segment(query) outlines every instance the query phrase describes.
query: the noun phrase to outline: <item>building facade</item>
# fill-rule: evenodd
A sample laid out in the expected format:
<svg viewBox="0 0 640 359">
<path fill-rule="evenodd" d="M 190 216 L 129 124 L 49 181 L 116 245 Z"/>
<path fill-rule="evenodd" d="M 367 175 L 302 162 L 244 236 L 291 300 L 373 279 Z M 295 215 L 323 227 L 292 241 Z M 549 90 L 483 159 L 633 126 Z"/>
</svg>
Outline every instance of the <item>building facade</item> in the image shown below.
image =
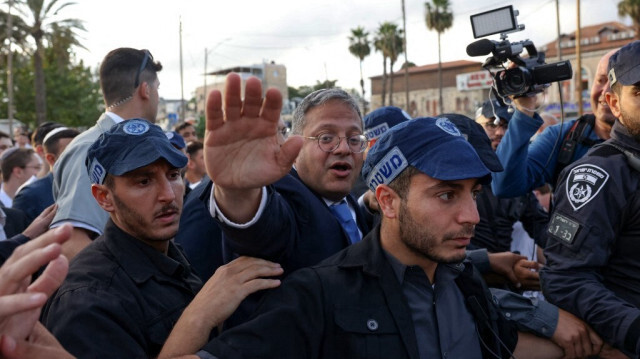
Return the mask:
<svg viewBox="0 0 640 359">
<path fill-rule="evenodd" d="M 263 94 L 269 88 L 277 88 L 282 94 L 284 103 L 288 103 L 288 98 L 287 75 L 285 66 L 271 62 L 247 66 L 238 66 L 207 73 L 208 79 L 212 80 L 207 82 L 206 89 L 204 85 L 195 89 L 196 109 L 196 113 L 204 117 L 205 101 L 206 97 L 212 90 L 217 89 L 224 95 L 225 79 L 227 74 L 234 72 L 240 75 L 242 79 L 242 94 L 244 91 L 245 81 L 250 77 L 256 77 L 262 81 Z"/>
<path fill-rule="evenodd" d="M 589 95 L 598 63 L 602 56 L 613 49 L 618 48 L 638 38 L 634 28 L 618 22 L 608 22 L 581 28 L 581 76 L 577 77 L 576 48 L 576 32 L 560 35 L 560 44 L 562 60 L 570 60 L 574 74 L 573 79 L 561 82 L 563 104 L 566 118 L 578 117 L 578 93 L 583 97 L 583 113 L 591 112 Z M 432 116 L 439 114 L 438 63 L 422 66 L 410 67 L 409 72 L 409 104 L 406 104 L 404 69 L 393 73 L 393 101 L 389 99 L 389 79 L 387 79 L 387 97 L 384 105 L 382 101 L 382 75 L 370 77 L 372 92 L 370 109 L 375 109 L 381 106 L 393 104 L 404 109 L 413 117 Z M 473 118 L 476 109 L 488 96 L 493 81 L 489 72 L 481 68 L 481 62 L 460 60 L 442 63 L 443 101 L 444 113 L 451 112 L 463 114 Z M 541 110 L 548 111 L 560 119 L 560 93 L 556 82 L 545 90 L 545 94 L 541 99 Z M 559 61 L 556 40 L 537 48 L 546 53 L 546 64 Z M 522 56 L 527 57 L 526 51 Z"/>
</svg>

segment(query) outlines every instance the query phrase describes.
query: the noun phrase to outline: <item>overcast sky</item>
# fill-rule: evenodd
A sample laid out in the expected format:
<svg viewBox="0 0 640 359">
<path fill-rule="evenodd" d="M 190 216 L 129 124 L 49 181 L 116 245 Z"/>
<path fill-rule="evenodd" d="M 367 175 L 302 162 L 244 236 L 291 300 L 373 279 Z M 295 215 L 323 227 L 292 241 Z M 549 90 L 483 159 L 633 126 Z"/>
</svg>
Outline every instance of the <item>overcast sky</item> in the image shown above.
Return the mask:
<svg viewBox="0 0 640 359">
<path fill-rule="evenodd" d="M 249 65 L 272 60 L 287 67 L 288 86 L 313 85 L 318 81 L 338 79 L 337 85 L 346 88 L 359 88 L 359 61 L 348 52 L 350 30 L 360 24 L 373 35 L 380 22 L 391 21 L 402 27 L 401 0 L 318 0 L 314 1 L 270 0 L 189 0 L 172 1 L 146 0 L 115 0 L 103 1 L 91 0 L 80 2 L 63 10 L 62 15 L 84 20 L 87 31 L 79 34 L 88 50 L 78 49 L 78 54 L 90 67 L 96 67 L 107 52 L 118 47 L 147 48 L 165 67 L 160 74 L 162 98 L 179 99 L 181 95 L 180 82 L 180 58 L 179 23 L 182 18 L 184 98 L 189 99 L 196 87 L 203 85 L 204 59 L 205 48 L 209 48 L 208 71 L 239 65 Z M 538 47 L 555 39 L 555 0 L 516 0 L 510 3 L 497 0 L 450 0 L 454 17 L 454 26 L 442 35 L 442 61 L 469 59 L 465 53 L 466 45 L 473 41 L 469 15 L 511 4 L 520 11 L 519 23 L 526 26 L 525 31 L 509 35 L 512 42 L 531 38 Z M 437 62 L 437 35 L 426 29 L 424 18 L 424 1 L 405 0 L 407 19 L 408 60 L 419 66 Z M 582 26 L 609 21 L 620 21 L 629 25 L 631 20 L 618 18 L 616 7 L 617 0 L 581 0 Z M 575 32 L 576 20 L 576 0 L 560 0 L 561 32 Z M 373 52 L 364 62 L 364 78 L 382 74 L 382 57 L 378 52 Z M 393 69 L 398 70 L 404 58 Z"/>
</svg>

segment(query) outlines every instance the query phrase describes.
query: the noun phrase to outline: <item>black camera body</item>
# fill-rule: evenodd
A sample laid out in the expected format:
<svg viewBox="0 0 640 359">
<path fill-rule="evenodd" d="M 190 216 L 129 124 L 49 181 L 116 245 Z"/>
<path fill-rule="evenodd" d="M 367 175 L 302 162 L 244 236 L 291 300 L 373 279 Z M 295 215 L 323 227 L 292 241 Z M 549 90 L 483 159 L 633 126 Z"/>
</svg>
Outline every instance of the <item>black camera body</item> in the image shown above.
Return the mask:
<svg viewBox="0 0 640 359">
<path fill-rule="evenodd" d="M 475 38 L 501 32 L 502 41 L 496 41 L 485 39 L 478 40 L 468 45 L 466 51 L 469 56 L 475 56 L 494 55 L 487 58 L 482 66 L 489 71 L 494 68 L 502 67 L 503 70 L 492 73 L 496 90 L 501 97 L 511 96 L 518 97 L 534 94 L 541 92 L 552 83 L 565 80 L 571 79 L 573 74 L 572 68 L 569 61 L 562 61 L 546 65 L 544 52 L 538 52 L 532 41 L 526 40 L 512 43 L 507 40 L 506 33 L 524 30 L 524 25 L 518 25 L 516 19 L 518 12 L 509 6 L 494 10 L 471 16 L 472 26 Z M 517 66 L 505 70 L 503 64 L 509 60 Z M 496 23 L 510 25 L 505 28 L 494 28 Z M 529 56 L 525 58 L 520 56 L 525 48 Z"/>
</svg>

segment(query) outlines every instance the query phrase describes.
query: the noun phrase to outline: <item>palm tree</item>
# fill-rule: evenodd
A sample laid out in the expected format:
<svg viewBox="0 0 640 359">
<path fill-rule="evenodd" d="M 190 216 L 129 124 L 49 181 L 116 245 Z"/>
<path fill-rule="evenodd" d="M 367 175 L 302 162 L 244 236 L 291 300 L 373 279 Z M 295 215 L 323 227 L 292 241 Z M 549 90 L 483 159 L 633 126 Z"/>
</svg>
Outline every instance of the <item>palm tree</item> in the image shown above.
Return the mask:
<svg viewBox="0 0 640 359">
<path fill-rule="evenodd" d="M 390 75 L 391 73 L 390 84 L 392 88 L 393 84 L 393 66 L 397 60 L 399 54 L 402 53 L 402 45 L 401 30 L 399 30 L 397 25 L 390 22 L 383 22 L 378 28 L 374 42 L 374 46 L 376 50 L 381 52 L 383 56 L 383 69 L 382 92 L 382 106 L 385 106 L 386 100 L 387 69 L 386 64 L 388 58 L 390 62 Z M 393 89 L 391 88 L 390 91 L 390 105 L 393 105 L 392 93 Z"/>
<path fill-rule="evenodd" d="M 46 88 L 44 76 L 43 63 L 44 46 L 43 41 L 50 39 L 57 32 L 62 33 L 66 32 L 66 35 L 72 37 L 71 44 L 80 45 L 74 30 L 85 30 L 81 20 L 75 19 L 59 19 L 58 13 L 66 7 L 75 4 L 71 2 L 63 2 L 61 3 L 57 0 L 26 0 L 16 4 L 22 20 L 22 24 L 34 40 L 36 47 L 33 53 L 33 57 L 35 84 L 35 101 L 36 119 L 38 125 L 46 121 Z"/>
<path fill-rule="evenodd" d="M 349 48 L 349 52 L 359 59 L 360 65 L 360 82 L 362 93 L 362 99 L 363 113 L 367 113 L 365 97 L 365 92 L 362 68 L 362 63 L 365 57 L 369 56 L 371 51 L 370 44 L 368 38 L 369 33 L 365 31 L 363 27 L 359 26 L 356 28 L 351 30 L 352 35 L 349 38 L 350 44 Z"/>
<path fill-rule="evenodd" d="M 379 26 L 377 31 L 376 36 L 373 41 L 374 46 L 375 50 L 381 52 L 383 59 L 383 75 L 382 79 L 381 104 L 384 107 L 386 103 L 386 92 L 387 70 L 387 55 L 388 51 L 386 49 L 387 45 L 385 35 L 385 24 L 388 23 L 384 23 Z"/>
<path fill-rule="evenodd" d="M 432 0 L 432 3 L 428 2 L 425 3 L 426 9 L 426 14 L 425 18 L 427 27 L 430 30 L 435 30 L 438 35 L 438 75 L 439 97 L 439 106 L 440 114 L 444 112 L 443 108 L 442 85 L 442 75 L 441 52 L 441 48 L 440 35 L 452 26 L 453 22 L 453 15 L 449 10 L 450 5 L 449 0 Z"/>
<path fill-rule="evenodd" d="M 390 79 L 389 94 L 389 105 L 393 107 L 393 98 L 394 80 L 393 67 L 397 61 L 399 57 L 404 51 L 403 30 L 398 28 L 397 25 L 393 24 L 392 30 L 390 29 L 388 40 L 390 44 L 388 56 L 390 65 L 389 72 Z"/>
<path fill-rule="evenodd" d="M 621 0 L 618 4 L 618 12 L 619 16 L 623 17 L 628 15 L 632 19 L 636 32 L 637 37 L 640 32 L 640 0 Z"/>
</svg>

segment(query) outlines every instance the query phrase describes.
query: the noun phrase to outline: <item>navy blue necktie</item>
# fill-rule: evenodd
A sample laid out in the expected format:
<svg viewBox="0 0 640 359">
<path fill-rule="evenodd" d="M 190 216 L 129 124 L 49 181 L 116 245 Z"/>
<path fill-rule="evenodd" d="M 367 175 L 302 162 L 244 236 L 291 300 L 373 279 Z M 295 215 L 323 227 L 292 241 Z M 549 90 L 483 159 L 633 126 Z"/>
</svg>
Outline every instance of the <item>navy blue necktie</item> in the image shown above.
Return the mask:
<svg viewBox="0 0 640 359">
<path fill-rule="evenodd" d="M 336 204 L 331 205 L 330 209 L 334 215 L 339 221 L 341 225 L 347 234 L 351 243 L 352 244 L 357 242 L 361 239 L 357 225 L 353 218 L 349 207 L 345 200 L 343 200 Z"/>
</svg>

